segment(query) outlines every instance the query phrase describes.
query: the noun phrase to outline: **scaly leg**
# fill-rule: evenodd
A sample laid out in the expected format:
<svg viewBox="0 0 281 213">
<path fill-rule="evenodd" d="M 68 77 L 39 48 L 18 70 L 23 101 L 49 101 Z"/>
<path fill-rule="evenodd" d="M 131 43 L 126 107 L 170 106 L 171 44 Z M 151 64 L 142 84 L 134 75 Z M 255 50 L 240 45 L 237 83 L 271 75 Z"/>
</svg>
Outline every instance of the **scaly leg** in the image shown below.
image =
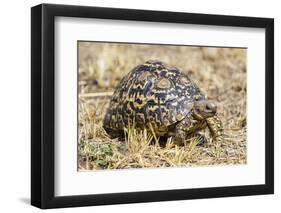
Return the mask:
<svg viewBox="0 0 281 213">
<path fill-rule="evenodd" d="M 208 126 L 214 141 L 215 141 L 215 144 L 219 146 L 222 144 L 223 140 L 223 129 L 221 120 L 216 116 L 212 116 L 214 117 L 207 118 L 207 124 Z"/>
<path fill-rule="evenodd" d="M 187 118 L 186 118 L 178 124 L 177 125 L 175 129 L 174 139 L 175 143 L 179 145 L 183 145 L 185 141 L 194 137 L 196 137 L 198 140 L 200 145 L 204 144 L 207 141 L 206 138 L 202 135 L 197 132 L 206 127 L 206 122 L 204 121 L 198 121 L 189 117 Z"/>
</svg>

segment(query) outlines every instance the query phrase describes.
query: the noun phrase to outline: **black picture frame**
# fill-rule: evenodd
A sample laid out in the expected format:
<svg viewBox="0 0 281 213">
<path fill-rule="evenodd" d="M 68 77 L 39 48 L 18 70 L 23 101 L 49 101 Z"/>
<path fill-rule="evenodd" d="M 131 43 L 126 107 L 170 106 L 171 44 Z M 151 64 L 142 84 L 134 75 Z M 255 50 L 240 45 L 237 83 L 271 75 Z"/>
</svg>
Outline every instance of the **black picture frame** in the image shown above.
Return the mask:
<svg viewBox="0 0 281 213">
<path fill-rule="evenodd" d="M 31 204 L 43 209 L 50 208 L 69 207 L 112 204 L 147 202 L 177 200 L 187 199 L 210 198 L 266 194 L 270 194 L 274 193 L 274 19 L 264 18 L 202 14 L 172 12 L 108 8 L 96 7 L 74 6 L 46 4 L 42 4 L 31 8 Z M 156 22 L 227 26 L 247 27 L 254 28 L 264 28 L 266 33 L 265 63 L 265 80 L 266 106 L 265 151 L 265 184 L 259 185 L 233 186 L 207 188 L 136 192 L 103 194 L 83 195 L 63 196 L 57 197 L 54 195 L 55 183 L 54 159 L 55 127 L 55 108 L 54 61 L 55 57 L 54 36 L 54 21 L 57 16 L 69 17 L 92 18 Z"/>
</svg>

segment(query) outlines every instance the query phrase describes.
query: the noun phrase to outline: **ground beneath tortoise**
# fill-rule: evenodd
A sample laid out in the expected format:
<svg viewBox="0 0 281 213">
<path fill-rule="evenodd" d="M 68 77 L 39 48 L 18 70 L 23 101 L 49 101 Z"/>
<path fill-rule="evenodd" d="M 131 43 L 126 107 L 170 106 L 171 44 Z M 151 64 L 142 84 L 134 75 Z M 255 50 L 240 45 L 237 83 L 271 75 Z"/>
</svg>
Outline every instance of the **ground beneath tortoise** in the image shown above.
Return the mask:
<svg viewBox="0 0 281 213">
<path fill-rule="evenodd" d="M 78 118 L 79 122 L 78 153 L 78 170 L 136 168 L 186 166 L 229 165 L 246 163 L 246 134 L 247 130 L 246 119 L 246 49 L 228 48 L 215 48 L 179 46 L 145 45 L 79 42 L 79 109 Z M 218 114 L 222 121 L 224 129 L 224 142 L 218 146 L 214 146 L 207 130 L 205 133 L 210 142 L 203 146 L 196 146 L 197 140 L 187 141 L 184 146 L 175 146 L 170 138 L 165 147 L 159 145 L 156 138 L 145 131 L 139 132 L 132 128 L 128 130 L 126 141 L 111 140 L 106 134 L 102 127 L 102 121 L 112 93 L 122 77 L 138 64 L 145 62 L 150 59 L 157 59 L 180 69 L 191 77 L 208 97 L 216 102 L 218 106 Z"/>
</svg>

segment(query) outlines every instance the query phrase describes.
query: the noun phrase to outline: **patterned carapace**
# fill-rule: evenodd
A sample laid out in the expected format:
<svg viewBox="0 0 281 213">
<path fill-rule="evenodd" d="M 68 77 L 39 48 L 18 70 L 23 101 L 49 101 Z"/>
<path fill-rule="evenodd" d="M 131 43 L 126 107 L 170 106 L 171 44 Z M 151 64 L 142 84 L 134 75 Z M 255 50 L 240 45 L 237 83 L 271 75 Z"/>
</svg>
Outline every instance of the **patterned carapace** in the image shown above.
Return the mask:
<svg viewBox="0 0 281 213">
<path fill-rule="evenodd" d="M 119 137 L 129 125 L 133 125 L 137 128 L 146 129 L 152 128 L 158 136 L 172 136 L 176 134 L 176 126 L 183 126 L 178 124 L 179 122 L 188 123 L 187 129 L 196 123 L 192 131 L 196 129 L 201 129 L 207 126 L 206 121 L 199 121 L 191 123 L 194 118 L 191 111 L 194 107 L 194 102 L 206 99 L 196 84 L 186 75 L 176 68 L 167 65 L 160 61 L 151 60 L 136 67 L 123 78 L 117 87 L 112 97 L 103 122 L 104 128 L 111 137 Z M 192 133 L 190 131 L 184 131 L 186 135 Z"/>
</svg>

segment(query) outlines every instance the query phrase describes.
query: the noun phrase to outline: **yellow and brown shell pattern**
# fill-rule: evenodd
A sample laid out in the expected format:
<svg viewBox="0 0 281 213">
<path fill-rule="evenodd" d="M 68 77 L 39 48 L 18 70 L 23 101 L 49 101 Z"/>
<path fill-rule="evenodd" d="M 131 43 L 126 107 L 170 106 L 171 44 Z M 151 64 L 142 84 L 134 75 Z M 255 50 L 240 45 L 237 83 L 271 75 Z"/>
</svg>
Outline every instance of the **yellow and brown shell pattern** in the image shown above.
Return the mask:
<svg viewBox="0 0 281 213">
<path fill-rule="evenodd" d="M 130 124 L 134 124 L 136 128 L 153 128 L 158 135 L 165 135 L 167 132 L 170 126 L 184 119 L 191 111 L 195 97 L 204 96 L 194 82 L 177 68 L 168 66 L 160 61 L 148 61 L 145 63 L 137 66 L 123 78 L 117 87 L 112 97 L 104 119 L 103 125 L 106 130 L 116 130 L 122 131 Z M 111 131 L 106 131 L 110 134 Z"/>
</svg>

